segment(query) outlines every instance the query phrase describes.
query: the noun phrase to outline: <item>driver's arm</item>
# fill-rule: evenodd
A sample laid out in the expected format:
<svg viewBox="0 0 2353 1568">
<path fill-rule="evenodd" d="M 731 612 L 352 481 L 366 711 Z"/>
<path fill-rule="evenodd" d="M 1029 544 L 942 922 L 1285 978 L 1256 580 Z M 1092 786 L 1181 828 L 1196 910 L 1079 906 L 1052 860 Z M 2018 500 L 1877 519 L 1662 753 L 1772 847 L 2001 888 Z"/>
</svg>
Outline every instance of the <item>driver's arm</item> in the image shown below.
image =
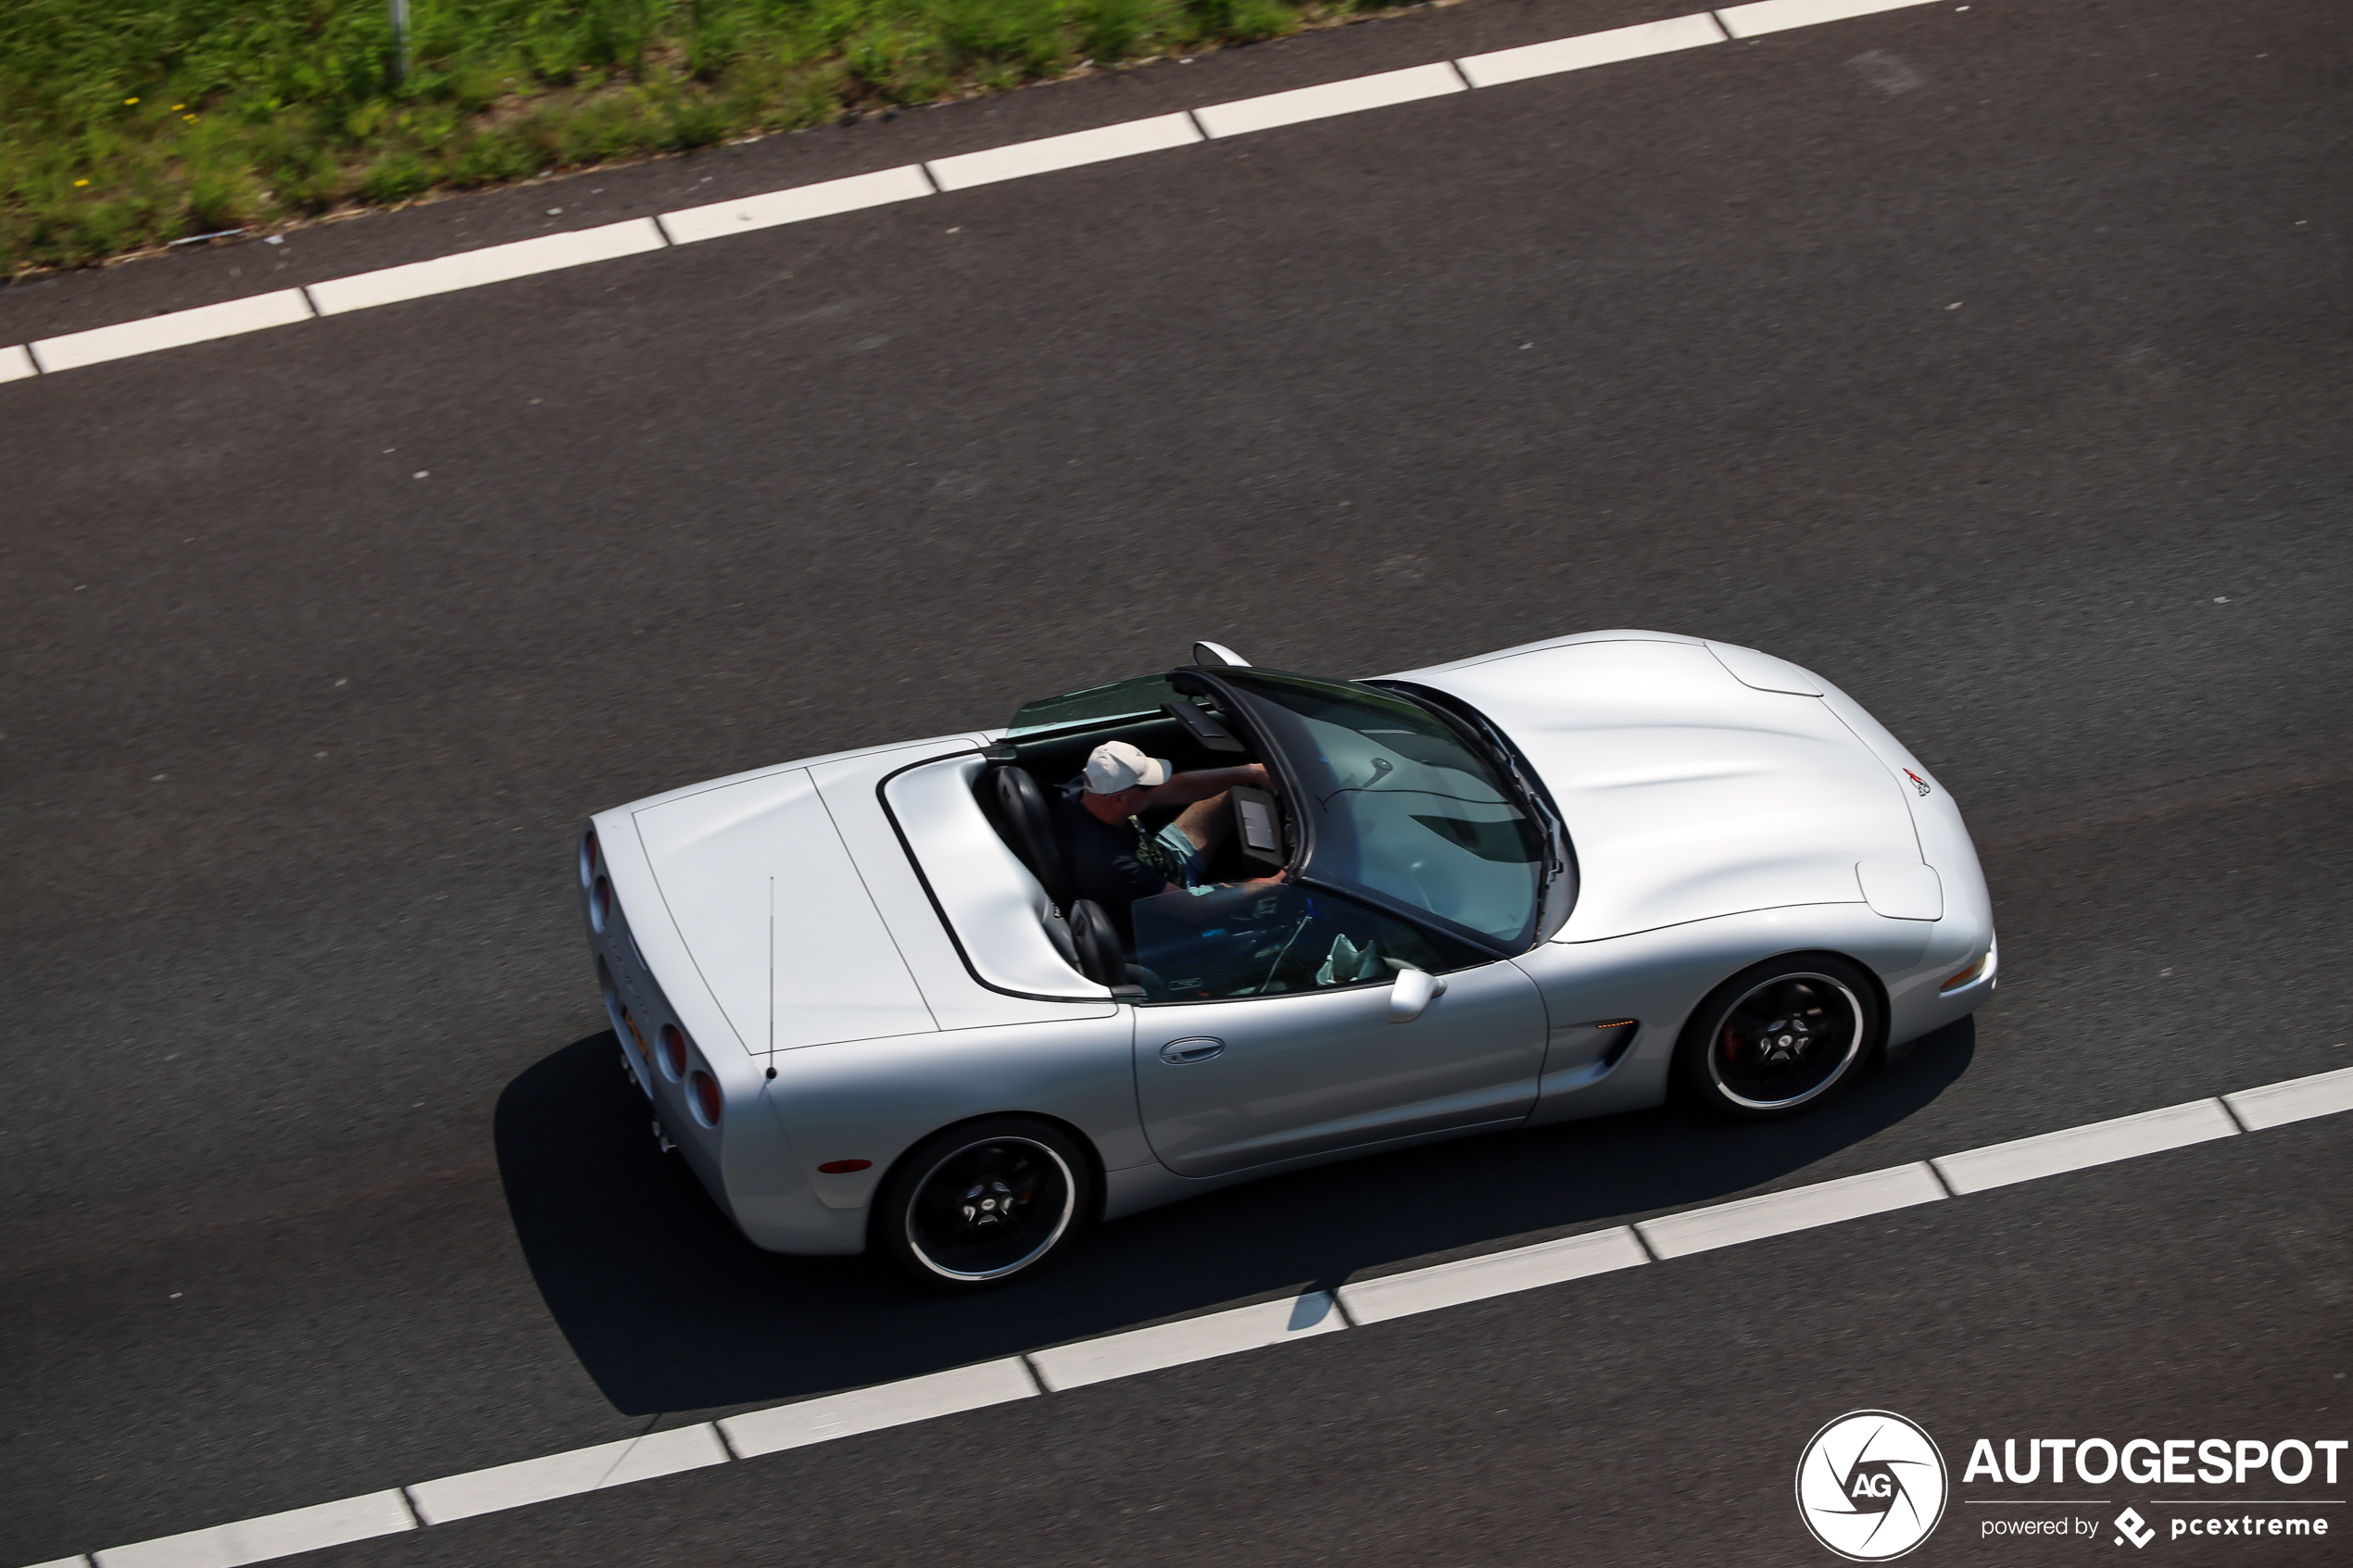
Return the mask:
<svg viewBox="0 0 2353 1568">
<path fill-rule="evenodd" d="M 1230 768 L 1194 771 L 1176 774 L 1151 791 L 1147 802 L 1149 807 L 1181 806 L 1206 799 L 1237 785 L 1263 788 L 1271 787 L 1268 772 L 1264 764 L 1252 763 Z"/>
</svg>

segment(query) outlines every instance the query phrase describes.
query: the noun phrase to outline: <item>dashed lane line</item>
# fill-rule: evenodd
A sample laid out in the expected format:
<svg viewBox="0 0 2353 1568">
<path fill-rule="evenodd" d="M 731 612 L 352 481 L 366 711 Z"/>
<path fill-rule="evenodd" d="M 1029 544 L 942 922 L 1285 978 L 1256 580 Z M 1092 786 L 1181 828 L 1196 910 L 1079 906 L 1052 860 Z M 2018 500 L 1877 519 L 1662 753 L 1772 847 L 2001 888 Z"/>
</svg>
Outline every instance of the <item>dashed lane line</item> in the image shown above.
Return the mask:
<svg viewBox="0 0 2353 1568">
<path fill-rule="evenodd" d="M 1473 88 L 1487 88 L 1554 74 L 1583 69 L 1726 41 L 1727 35 L 1712 13 L 1701 13 L 1464 57 L 1455 64 Z"/>
<path fill-rule="evenodd" d="M 115 359 L 312 320 L 317 312 L 302 289 L 287 289 L 42 340 L 27 346 L 39 370 L 51 373 Z"/>
<path fill-rule="evenodd" d="M 936 189 L 918 165 L 906 166 L 662 214 L 661 224 L 674 243 L 682 245 L 731 234 L 806 220 L 932 194 Z"/>
<path fill-rule="evenodd" d="M 346 312 L 524 278 L 686 244 L 1323 119 L 1930 3 L 1926 0 L 1758 0 L 1750 4 L 1370 75 L 936 159 L 930 162 L 445 256 L 274 293 L 0 347 L 0 383 Z"/>
<path fill-rule="evenodd" d="M 1714 13 L 1732 38 L 1739 39 L 1843 20 L 1905 7 L 1919 0 L 1757 0 L 1754 3 L 1720 8 Z"/>
<path fill-rule="evenodd" d="M 1041 1391 L 1026 1361 L 1012 1357 L 723 1419 L 716 1424 L 732 1451 L 741 1459 L 1038 1396 Z"/>
<path fill-rule="evenodd" d="M 2353 1067 L 2147 1112 L 1611 1228 L 1179 1321 L 592 1447 L 36 1565 L 42 1568 L 225 1568 L 245 1564 L 865 1433 L 1571 1281 L 1913 1206 L 2105 1164 L 2353 1110 Z"/>
<path fill-rule="evenodd" d="M 420 1528 L 402 1490 L 391 1489 L 95 1552 L 96 1568 L 240 1568 L 245 1564 Z"/>
<path fill-rule="evenodd" d="M 1217 139 L 1468 91 L 1464 76 L 1452 62 L 1440 62 L 1206 107 L 1192 112 L 1208 137 Z"/>
<path fill-rule="evenodd" d="M 470 251 L 353 275 L 309 286 L 308 293 L 323 317 L 530 276 L 663 248 L 669 242 L 655 220 L 645 218 Z"/>
<path fill-rule="evenodd" d="M 1340 1286 L 1336 1294 L 1353 1323 L 1360 1326 L 1644 1264 L 1651 1261 L 1632 1228 L 1620 1226 Z"/>
<path fill-rule="evenodd" d="M 2353 1069 L 2279 1083 L 2225 1096 L 2223 1101 L 2248 1133 L 2266 1130 L 2298 1121 L 2353 1110 Z"/>
<path fill-rule="evenodd" d="M 1052 1392 L 1231 1354 L 1346 1328 L 1332 1294 L 1312 1290 L 1296 1298 L 1256 1304 L 1029 1353 L 1027 1359 L 1044 1390 Z"/>
<path fill-rule="evenodd" d="M 1927 1164 L 1919 1163 L 1878 1171 L 1642 1222 L 1634 1227 L 1660 1261 L 1945 1198 L 1946 1195 Z"/>
<path fill-rule="evenodd" d="M 405 1488 L 421 1524 L 434 1524 L 658 1477 L 728 1461 L 732 1457 L 712 1423 L 705 1423 L 456 1475 Z"/>
<path fill-rule="evenodd" d="M 932 160 L 924 166 L 942 193 L 1042 174 L 1193 144 L 1205 139 L 1190 113 L 1177 112 Z"/>
<path fill-rule="evenodd" d="M 1933 1164 L 1957 1197 L 2234 1135 L 2238 1130 L 2221 1100 L 2207 1099 L 1938 1158 Z"/>
</svg>

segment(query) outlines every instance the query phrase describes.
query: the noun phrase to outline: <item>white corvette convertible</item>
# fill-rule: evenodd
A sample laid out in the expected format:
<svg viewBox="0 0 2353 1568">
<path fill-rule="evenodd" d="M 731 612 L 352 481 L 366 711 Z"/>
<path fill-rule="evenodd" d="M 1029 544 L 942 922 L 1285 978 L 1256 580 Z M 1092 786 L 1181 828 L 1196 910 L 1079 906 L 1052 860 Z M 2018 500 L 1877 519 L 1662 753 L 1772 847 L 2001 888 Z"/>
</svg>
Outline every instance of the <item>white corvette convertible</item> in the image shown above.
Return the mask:
<svg viewBox="0 0 2353 1568">
<path fill-rule="evenodd" d="M 1799 667 L 1754 650 L 1673 634 L 1616 630 L 1566 637 L 1377 680 L 1341 682 L 1253 668 L 1227 648 L 1198 644 L 1192 666 L 1029 704 L 1006 729 L 812 758 L 673 791 L 597 814 L 580 838 L 578 873 L 596 972 L 629 1073 L 711 1195 L 756 1246 L 791 1254 L 883 1252 L 931 1285 L 968 1289 L 1026 1275 L 1070 1246 L 1088 1225 L 1237 1181 L 1410 1143 L 1654 1106 L 1678 1087 L 1733 1117 L 1781 1116 L 1829 1096 L 1869 1060 L 1970 1012 L 1996 983 L 1989 894 L 1957 809 L 1924 766 L 1850 697 Z M 1115 912 L 1074 897 L 1045 803 L 1110 738 L 1185 768 L 1265 763 L 1269 788 L 1235 788 L 1212 892 L 1167 892 Z"/>
</svg>

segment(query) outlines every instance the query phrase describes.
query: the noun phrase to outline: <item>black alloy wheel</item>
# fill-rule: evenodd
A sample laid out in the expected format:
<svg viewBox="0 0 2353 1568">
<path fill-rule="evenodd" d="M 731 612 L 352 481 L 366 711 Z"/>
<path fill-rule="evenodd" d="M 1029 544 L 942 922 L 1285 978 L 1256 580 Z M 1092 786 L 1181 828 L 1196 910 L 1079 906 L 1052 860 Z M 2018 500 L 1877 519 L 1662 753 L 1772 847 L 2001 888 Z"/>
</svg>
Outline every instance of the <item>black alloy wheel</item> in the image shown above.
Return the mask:
<svg viewBox="0 0 2353 1568">
<path fill-rule="evenodd" d="M 1718 987 L 1693 1014 L 1678 1047 L 1677 1066 L 1684 1084 L 1713 1108 L 1733 1116 L 1756 1119 L 1790 1114 L 1822 1098 L 1855 1073 L 1882 1033 L 1876 990 L 1856 965 L 1827 954 L 1770 960 L 1750 968 Z"/>
<path fill-rule="evenodd" d="M 1026 1117 L 999 1117 L 946 1131 L 921 1144 L 899 1163 L 884 1188 L 873 1220 L 875 1240 L 900 1267 L 929 1286 L 956 1291 L 988 1287 L 1028 1274 L 1065 1249 L 1081 1229 L 1092 1205 L 1092 1170 L 1073 1138 L 1053 1124 Z"/>
</svg>

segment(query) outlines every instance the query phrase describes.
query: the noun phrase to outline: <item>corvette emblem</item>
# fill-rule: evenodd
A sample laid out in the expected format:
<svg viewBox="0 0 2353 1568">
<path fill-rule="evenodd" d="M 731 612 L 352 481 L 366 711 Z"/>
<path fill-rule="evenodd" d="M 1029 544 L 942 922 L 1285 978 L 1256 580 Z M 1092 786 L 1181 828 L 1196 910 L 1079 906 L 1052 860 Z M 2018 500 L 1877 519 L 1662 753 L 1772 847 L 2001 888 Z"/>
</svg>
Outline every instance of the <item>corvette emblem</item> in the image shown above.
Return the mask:
<svg viewBox="0 0 2353 1568">
<path fill-rule="evenodd" d="M 1919 795 L 1924 797 L 1931 793 L 1931 787 L 1926 780 L 1917 773 L 1908 769 L 1904 769 L 1904 772 L 1917 789 Z"/>
</svg>

